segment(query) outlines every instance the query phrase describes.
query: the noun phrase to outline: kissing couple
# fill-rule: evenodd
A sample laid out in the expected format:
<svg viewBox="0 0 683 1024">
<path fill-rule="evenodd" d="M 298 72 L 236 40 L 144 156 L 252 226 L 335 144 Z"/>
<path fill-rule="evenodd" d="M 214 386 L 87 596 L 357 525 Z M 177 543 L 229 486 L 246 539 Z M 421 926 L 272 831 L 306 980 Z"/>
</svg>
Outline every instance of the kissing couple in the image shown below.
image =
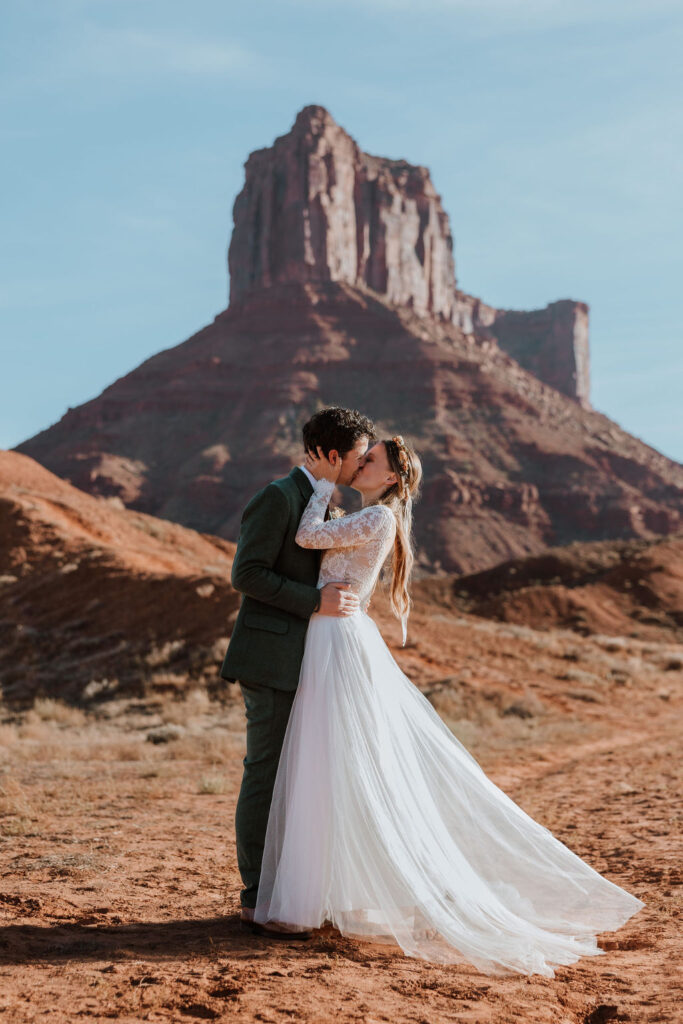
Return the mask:
<svg viewBox="0 0 683 1024">
<path fill-rule="evenodd" d="M 311 931 L 329 924 L 346 936 L 399 945 L 407 955 L 443 963 L 470 963 L 486 974 L 554 974 L 554 968 L 602 952 L 596 934 L 617 929 L 645 904 L 597 872 L 514 803 L 485 773 L 395 661 L 367 609 L 382 567 L 389 563 L 391 607 L 402 625 L 404 644 L 410 604 L 409 586 L 413 557 L 410 521 L 423 470 L 415 450 L 399 435 L 378 440 L 373 422 L 357 411 L 334 407 L 318 411 L 303 427 L 303 463 L 259 491 L 244 509 L 232 573 L 232 585 L 244 595 L 220 674 L 239 683 L 247 711 L 246 754 L 235 820 L 243 928 L 286 940 L 311 938 Z M 361 510 L 337 517 L 329 515 L 329 501 L 337 484 L 354 487 L 362 497 Z"/>
</svg>

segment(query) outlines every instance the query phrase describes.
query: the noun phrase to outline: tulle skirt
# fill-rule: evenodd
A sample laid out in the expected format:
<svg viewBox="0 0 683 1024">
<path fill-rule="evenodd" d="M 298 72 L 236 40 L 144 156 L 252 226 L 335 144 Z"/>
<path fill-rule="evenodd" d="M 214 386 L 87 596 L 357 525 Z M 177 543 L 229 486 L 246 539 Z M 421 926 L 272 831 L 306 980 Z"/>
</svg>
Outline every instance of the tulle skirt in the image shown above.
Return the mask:
<svg viewBox="0 0 683 1024">
<path fill-rule="evenodd" d="M 344 935 L 398 944 L 407 955 L 443 963 L 470 963 L 486 974 L 540 974 L 553 978 L 555 966 L 572 964 L 582 956 L 602 954 L 595 935 L 617 929 L 645 904 L 598 873 L 513 802 L 484 772 L 418 689 L 399 669 L 372 618 L 361 612 L 346 618 L 311 616 L 298 688 L 291 710 L 274 786 L 254 920 L 276 920 L 304 930 L 331 923 Z"/>
</svg>

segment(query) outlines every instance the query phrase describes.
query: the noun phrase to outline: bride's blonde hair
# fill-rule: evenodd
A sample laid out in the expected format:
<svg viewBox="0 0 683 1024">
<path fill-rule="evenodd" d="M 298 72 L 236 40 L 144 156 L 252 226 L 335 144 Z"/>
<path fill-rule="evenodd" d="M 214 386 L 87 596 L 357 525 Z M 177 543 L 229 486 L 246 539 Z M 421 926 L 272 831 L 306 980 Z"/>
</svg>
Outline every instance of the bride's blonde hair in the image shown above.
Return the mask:
<svg viewBox="0 0 683 1024">
<path fill-rule="evenodd" d="M 404 440 L 402 436 L 398 435 L 383 440 L 390 468 L 396 475 L 397 481 L 378 499 L 378 503 L 386 505 L 393 511 L 396 521 L 396 531 L 392 559 L 392 577 L 390 595 L 392 609 L 402 625 L 403 641 L 405 646 L 407 631 L 407 621 L 412 603 L 408 587 L 414 560 L 412 533 L 412 503 L 417 497 L 422 477 L 422 466 L 417 454 Z"/>
</svg>

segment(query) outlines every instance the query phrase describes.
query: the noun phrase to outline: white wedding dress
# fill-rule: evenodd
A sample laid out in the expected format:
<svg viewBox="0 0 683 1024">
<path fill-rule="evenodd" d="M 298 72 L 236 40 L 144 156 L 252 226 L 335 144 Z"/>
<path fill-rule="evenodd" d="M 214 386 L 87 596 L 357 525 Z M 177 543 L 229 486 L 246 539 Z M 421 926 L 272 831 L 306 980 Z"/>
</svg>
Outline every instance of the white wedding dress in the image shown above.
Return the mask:
<svg viewBox="0 0 683 1024">
<path fill-rule="evenodd" d="M 275 781 L 254 918 L 257 922 L 280 921 L 300 929 L 317 928 L 329 921 L 345 935 L 398 944 L 408 955 L 444 963 L 470 963 L 487 974 L 534 973 L 554 977 L 554 966 L 573 964 L 580 956 L 601 954 L 595 935 L 617 929 L 645 904 L 599 874 L 514 803 L 487 776 L 417 688 L 399 668 L 365 608 L 395 536 L 394 515 L 386 506 L 374 505 L 338 519 L 323 519 L 334 485 L 319 480 L 303 514 L 296 538 L 300 546 L 324 549 L 318 585 L 345 579 L 360 596 L 362 610 L 346 618 L 311 616 L 299 682 L 289 719 Z"/>
</svg>

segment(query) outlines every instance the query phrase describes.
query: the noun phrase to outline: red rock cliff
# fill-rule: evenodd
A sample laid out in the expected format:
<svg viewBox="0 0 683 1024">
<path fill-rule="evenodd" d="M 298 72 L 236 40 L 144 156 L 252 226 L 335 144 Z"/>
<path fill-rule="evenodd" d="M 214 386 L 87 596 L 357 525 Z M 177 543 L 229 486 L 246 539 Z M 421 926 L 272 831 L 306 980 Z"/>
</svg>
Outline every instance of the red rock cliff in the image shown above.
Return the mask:
<svg viewBox="0 0 683 1024">
<path fill-rule="evenodd" d="M 539 379 L 578 401 L 583 408 L 590 408 L 589 339 L 589 313 L 587 304 L 567 299 L 550 303 L 543 309 L 528 311 L 496 309 L 458 290 L 456 294 L 456 308 L 453 320 L 464 332 L 492 338 L 521 365 Z"/>
<path fill-rule="evenodd" d="M 279 283 L 338 281 L 367 286 L 394 303 L 414 308 L 419 313 L 452 317 L 455 304 L 455 282 L 452 239 L 448 219 L 425 167 L 365 154 L 322 106 L 307 106 L 299 113 L 290 132 L 276 140 L 273 146 L 253 152 L 245 164 L 245 184 L 234 205 L 234 230 L 229 250 L 230 302 L 235 304 L 254 291 Z"/>
<path fill-rule="evenodd" d="M 588 408 L 589 402 L 588 306 L 566 299 L 532 312 L 495 309 L 457 289 L 451 227 L 426 167 L 364 153 L 324 107 L 312 105 L 301 109 L 291 130 L 268 147 L 252 152 L 245 164 L 245 184 L 234 204 L 234 229 L 229 249 L 230 303 L 233 308 L 276 284 L 337 281 L 370 289 L 392 304 L 413 309 L 417 314 L 451 321 L 466 332 L 477 332 L 493 338 L 525 368 Z"/>
</svg>

